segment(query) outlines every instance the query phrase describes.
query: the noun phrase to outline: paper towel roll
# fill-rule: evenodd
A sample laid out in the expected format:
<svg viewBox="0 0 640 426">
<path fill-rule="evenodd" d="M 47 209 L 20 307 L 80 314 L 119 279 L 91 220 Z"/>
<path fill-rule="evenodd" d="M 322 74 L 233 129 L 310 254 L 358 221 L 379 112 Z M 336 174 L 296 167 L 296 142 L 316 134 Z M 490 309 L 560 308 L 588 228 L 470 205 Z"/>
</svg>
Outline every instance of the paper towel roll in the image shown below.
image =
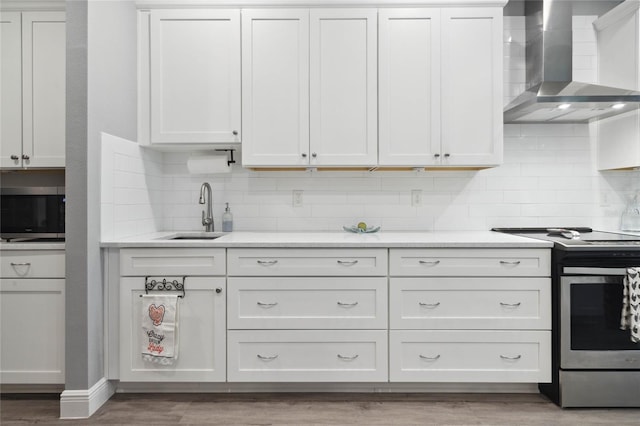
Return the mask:
<svg viewBox="0 0 640 426">
<path fill-rule="evenodd" d="M 230 173 L 232 168 L 228 164 L 228 159 L 226 155 L 201 155 L 199 156 L 192 156 L 187 161 L 187 166 L 189 173 L 194 174 Z"/>
</svg>

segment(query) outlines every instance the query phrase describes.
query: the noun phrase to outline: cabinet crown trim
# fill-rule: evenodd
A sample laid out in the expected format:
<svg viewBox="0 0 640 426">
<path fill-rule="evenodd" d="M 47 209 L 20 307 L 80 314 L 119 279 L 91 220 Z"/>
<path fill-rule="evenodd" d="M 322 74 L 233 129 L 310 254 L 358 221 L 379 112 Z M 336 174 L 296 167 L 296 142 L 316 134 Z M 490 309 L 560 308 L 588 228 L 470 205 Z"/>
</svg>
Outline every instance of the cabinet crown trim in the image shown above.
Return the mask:
<svg viewBox="0 0 640 426">
<path fill-rule="evenodd" d="M 175 0 L 136 0 L 137 9 L 169 8 L 182 8 L 227 7 L 239 8 L 244 7 L 344 7 L 362 6 L 377 7 L 418 7 L 422 6 L 433 7 L 504 7 L 508 0 L 462 0 L 458 1 L 442 0 L 402 0 L 399 2 L 395 0 L 277 0 L 242 0 L 234 2 L 230 0 L 188 0 L 184 2 L 178 2 Z"/>
</svg>

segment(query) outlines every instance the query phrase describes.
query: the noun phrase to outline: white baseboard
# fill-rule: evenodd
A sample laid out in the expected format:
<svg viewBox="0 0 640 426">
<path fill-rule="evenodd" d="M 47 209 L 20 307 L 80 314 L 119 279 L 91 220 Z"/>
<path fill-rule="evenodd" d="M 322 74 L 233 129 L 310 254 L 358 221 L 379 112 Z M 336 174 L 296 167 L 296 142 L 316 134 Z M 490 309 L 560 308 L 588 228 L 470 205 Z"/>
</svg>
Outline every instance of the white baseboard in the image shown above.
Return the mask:
<svg viewBox="0 0 640 426">
<path fill-rule="evenodd" d="M 60 399 L 60 419 L 79 419 L 88 418 L 110 398 L 115 393 L 115 386 L 105 378 L 102 378 L 94 385 L 90 389 L 84 390 L 66 390 L 62 392 Z"/>
<path fill-rule="evenodd" d="M 272 393 L 285 392 L 316 392 L 320 393 L 329 392 L 352 393 L 535 393 L 539 393 L 536 383 L 387 383 L 292 383 L 288 382 L 242 383 L 179 383 L 155 382 L 151 383 L 119 382 L 116 392 L 121 393 L 216 393 L 253 393 L 268 392 Z"/>
</svg>

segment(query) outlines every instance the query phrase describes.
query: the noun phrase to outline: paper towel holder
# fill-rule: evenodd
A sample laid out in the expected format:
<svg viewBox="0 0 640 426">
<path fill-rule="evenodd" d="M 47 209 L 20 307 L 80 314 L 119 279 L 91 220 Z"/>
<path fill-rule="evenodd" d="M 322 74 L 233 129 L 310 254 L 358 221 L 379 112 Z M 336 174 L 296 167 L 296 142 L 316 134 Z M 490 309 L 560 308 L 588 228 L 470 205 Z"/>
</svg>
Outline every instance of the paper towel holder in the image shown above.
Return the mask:
<svg viewBox="0 0 640 426">
<path fill-rule="evenodd" d="M 233 157 L 235 149 L 215 149 L 215 151 L 221 151 L 228 152 L 229 154 L 227 165 L 230 166 L 236 162 Z"/>
</svg>

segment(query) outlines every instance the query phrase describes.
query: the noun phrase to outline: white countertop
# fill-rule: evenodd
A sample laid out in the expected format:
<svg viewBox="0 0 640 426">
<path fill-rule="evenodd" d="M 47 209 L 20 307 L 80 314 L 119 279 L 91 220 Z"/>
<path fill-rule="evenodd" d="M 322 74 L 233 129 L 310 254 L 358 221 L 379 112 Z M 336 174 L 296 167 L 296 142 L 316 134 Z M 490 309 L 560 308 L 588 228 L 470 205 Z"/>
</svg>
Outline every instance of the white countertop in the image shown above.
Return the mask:
<svg viewBox="0 0 640 426">
<path fill-rule="evenodd" d="M 133 247 L 255 247 L 270 247 L 277 248 L 300 247 L 316 248 L 331 247 L 402 247 L 411 248 L 426 247 L 445 248 L 449 247 L 486 248 L 549 248 L 554 245 L 550 242 L 489 231 L 442 231 L 420 232 L 383 231 L 369 234 L 358 234 L 346 232 L 248 232 L 236 231 L 224 235 L 214 240 L 166 240 L 177 232 L 162 232 L 101 242 L 101 246 L 118 248 Z"/>
</svg>

